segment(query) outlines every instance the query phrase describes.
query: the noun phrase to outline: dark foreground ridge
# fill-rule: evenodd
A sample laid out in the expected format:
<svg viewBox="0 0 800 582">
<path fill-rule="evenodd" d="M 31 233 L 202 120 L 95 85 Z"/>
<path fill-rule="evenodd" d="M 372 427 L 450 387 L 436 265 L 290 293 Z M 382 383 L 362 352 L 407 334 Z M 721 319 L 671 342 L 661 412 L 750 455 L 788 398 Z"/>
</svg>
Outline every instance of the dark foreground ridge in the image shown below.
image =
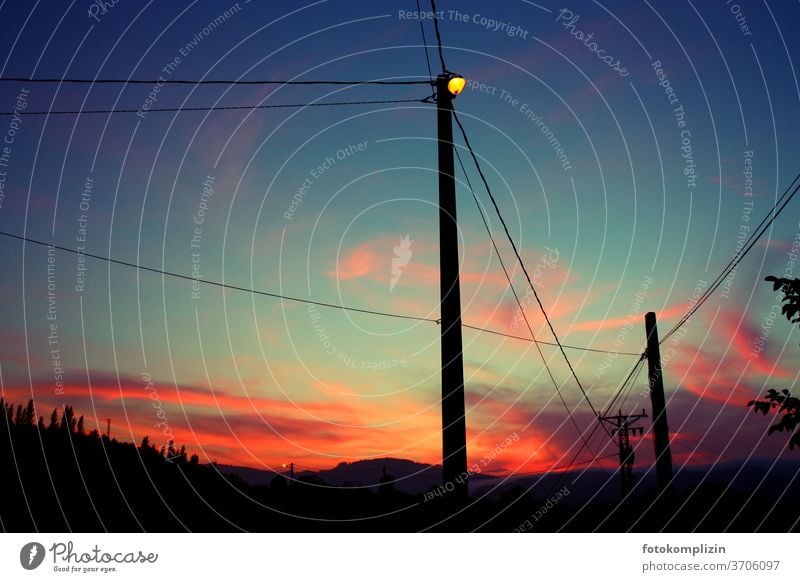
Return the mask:
<svg viewBox="0 0 800 582">
<path fill-rule="evenodd" d="M 644 478 L 638 494 L 621 503 L 615 499 L 616 483 L 589 471 L 576 485 L 572 475 L 549 474 L 542 478 L 485 478 L 472 483 L 466 507 L 434 492 L 440 484 L 440 468 L 392 458 L 344 464 L 326 471 L 298 473 L 292 482 L 284 476 L 254 469 L 207 465 L 172 444 L 159 450 L 145 438 L 140 445 L 109 439 L 95 430 L 87 433 L 71 407 L 53 411 L 48 424 L 36 414 L 34 402 L 14 407 L 0 398 L 0 465 L 4 493 L 0 509 L 1 530 L 10 532 L 263 531 L 269 532 L 410 531 L 475 531 L 498 532 L 527 531 L 699 531 L 710 532 L 797 531 L 800 514 L 800 489 L 797 466 L 723 466 L 713 471 L 688 470 L 676 484 L 676 498 L 671 501 L 660 500 Z"/>
</svg>

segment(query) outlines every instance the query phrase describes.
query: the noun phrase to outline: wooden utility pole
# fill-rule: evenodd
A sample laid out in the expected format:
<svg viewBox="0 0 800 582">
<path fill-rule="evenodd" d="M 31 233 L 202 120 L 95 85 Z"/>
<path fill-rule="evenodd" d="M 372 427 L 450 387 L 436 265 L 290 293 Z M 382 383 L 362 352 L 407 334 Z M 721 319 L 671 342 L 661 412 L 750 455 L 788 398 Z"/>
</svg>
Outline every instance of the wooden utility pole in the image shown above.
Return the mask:
<svg viewBox="0 0 800 582">
<path fill-rule="evenodd" d="M 649 374 L 649 388 L 652 410 L 653 439 L 656 459 L 656 472 L 658 487 L 663 496 L 672 497 L 672 464 L 663 380 L 656 316 L 654 312 L 648 312 L 645 316 L 645 323 L 647 342 L 647 355 Z"/>
<path fill-rule="evenodd" d="M 106 436 L 110 441 L 111 437 L 110 429 L 111 425 L 111 418 L 107 418 L 107 429 Z"/>
<path fill-rule="evenodd" d="M 444 485 L 457 498 L 468 497 L 466 435 L 461 313 L 458 240 L 452 121 L 452 100 L 455 96 L 447 86 L 453 75 L 443 74 L 438 76 L 436 85 L 438 140 L 440 261 L 442 398 L 443 476 Z"/>
</svg>

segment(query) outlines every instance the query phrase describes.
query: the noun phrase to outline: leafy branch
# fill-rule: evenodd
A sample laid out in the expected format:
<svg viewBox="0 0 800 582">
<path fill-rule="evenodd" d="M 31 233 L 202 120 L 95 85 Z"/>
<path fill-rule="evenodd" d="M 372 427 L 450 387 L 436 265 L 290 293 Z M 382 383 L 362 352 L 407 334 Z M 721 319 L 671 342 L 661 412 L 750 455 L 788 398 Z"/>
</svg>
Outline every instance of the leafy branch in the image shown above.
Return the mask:
<svg viewBox="0 0 800 582">
<path fill-rule="evenodd" d="M 780 289 L 784 295 L 782 299 L 785 303 L 782 307 L 782 313 L 790 323 L 800 323 L 800 279 L 779 278 L 772 276 L 767 276 L 765 280 L 773 283 L 773 289 L 776 291 Z"/>
<path fill-rule="evenodd" d="M 747 403 L 747 407 L 751 407 L 756 414 L 760 412 L 765 415 L 775 411 L 777 415 L 782 415 L 776 424 L 769 427 L 767 435 L 778 432 L 790 434 L 789 445 L 791 450 L 796 446 L 800 448 L 800 431 L 798 427 L 800 423 L 800 399 L 791 395 L 789 390 L 784 389 L 780 391 L 769 389 L 766 394 L 764 400 L 752 400 Z M 773 290 L 780 290 L 784 293 L 781 299 L 784 303 L 782 307 L 782 313 L 791 324 L 800 324 L 800 279 L 792 279 L 767 276 L 765 280 L 773 283 Z"/>
<path fill-rule="evenodd" d="M 754 413 L 762 412 L 765 416 L 776 409 L 778 415 L 784 414 L 777 423 L 769 427 L 768 436 L 775 432 L 785 432 L 789 434 L 793 433 L 789 441 L 790 450 L 796 446 L 800 447 L 800 431 L 796 430 L 800 422 L 800 399 L 791 395 L 789 391 L 785 389 L 779 392 L 774 389 L 768 389 L 764 400 L 752 400 L 746 405 L 753 408 Z"/>
</svg>

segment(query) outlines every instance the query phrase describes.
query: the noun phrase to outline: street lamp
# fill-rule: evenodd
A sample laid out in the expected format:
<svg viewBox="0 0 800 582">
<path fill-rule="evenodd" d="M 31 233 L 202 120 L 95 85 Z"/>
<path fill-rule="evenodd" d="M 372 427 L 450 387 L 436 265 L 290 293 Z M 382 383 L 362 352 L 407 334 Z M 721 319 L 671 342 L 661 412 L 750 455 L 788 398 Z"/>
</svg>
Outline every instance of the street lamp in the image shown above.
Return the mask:
<svg viewBox="0 0 800 582">
<path fill-rule="evenodd" d="M 458 75 L 452 75 L 449 80 L 447 84 L 447 88 L 450 93 L 454 96 L 458 95 L 462 92 L 466 85 L 466 79 Z"/>
</svg>

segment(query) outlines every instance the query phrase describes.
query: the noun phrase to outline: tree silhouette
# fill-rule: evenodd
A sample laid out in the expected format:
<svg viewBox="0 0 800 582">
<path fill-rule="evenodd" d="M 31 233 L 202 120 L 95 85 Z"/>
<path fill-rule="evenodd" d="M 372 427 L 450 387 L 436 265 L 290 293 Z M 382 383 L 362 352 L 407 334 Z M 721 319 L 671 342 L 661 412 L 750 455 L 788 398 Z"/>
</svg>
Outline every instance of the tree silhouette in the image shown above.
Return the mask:
<svg viewBox="0 0 800 582">
<path fill-rule="evenodd" d="M 58 427 L 58 411 L 55 407 L 51 414 L 50 418 L 50 422 L 47 428 L 51 431 L 55 431 Z"/>
<path fill-rule="evenodd" d="M 33 426 L 36 421 L 36 415 L 35 411 L 34 402 L 32 398 L 28 403 L 26 407 L 23 412 L 23 426 Z"/>
<path fill-rule="evenodd" d="M 60 425 L 60 429 L 64 432 L 70 433 L 74 433 L 76 429 L 77 420 L 76 420 L 73 407 L 69 405 L 64 406 L 64 410 Z"/>
<path fill-rule="evenodd" d="M 752 408 L 754 413 L 761 413 L 766 415 L 774 411 L 780 418 L 778 422 L 769 427 L 768 434 L 779 432 L 789 434 L 789 449 L 800 448 L 800 405 L 800 399 L 794 396 L 786 389 L 779 390 L 769 389 L 763 400 L 754 399 L 747 403 L 747 406 Z M 769 276 L 764 279 L 773 283 L 773 289 L 782 291 L 783 296 L 780 300 L 785 303 L 782 307 L 782 312 L 789 322 L 795 324 L 800 324 L 800 279 L 792 279 Z"/>
</svg>

